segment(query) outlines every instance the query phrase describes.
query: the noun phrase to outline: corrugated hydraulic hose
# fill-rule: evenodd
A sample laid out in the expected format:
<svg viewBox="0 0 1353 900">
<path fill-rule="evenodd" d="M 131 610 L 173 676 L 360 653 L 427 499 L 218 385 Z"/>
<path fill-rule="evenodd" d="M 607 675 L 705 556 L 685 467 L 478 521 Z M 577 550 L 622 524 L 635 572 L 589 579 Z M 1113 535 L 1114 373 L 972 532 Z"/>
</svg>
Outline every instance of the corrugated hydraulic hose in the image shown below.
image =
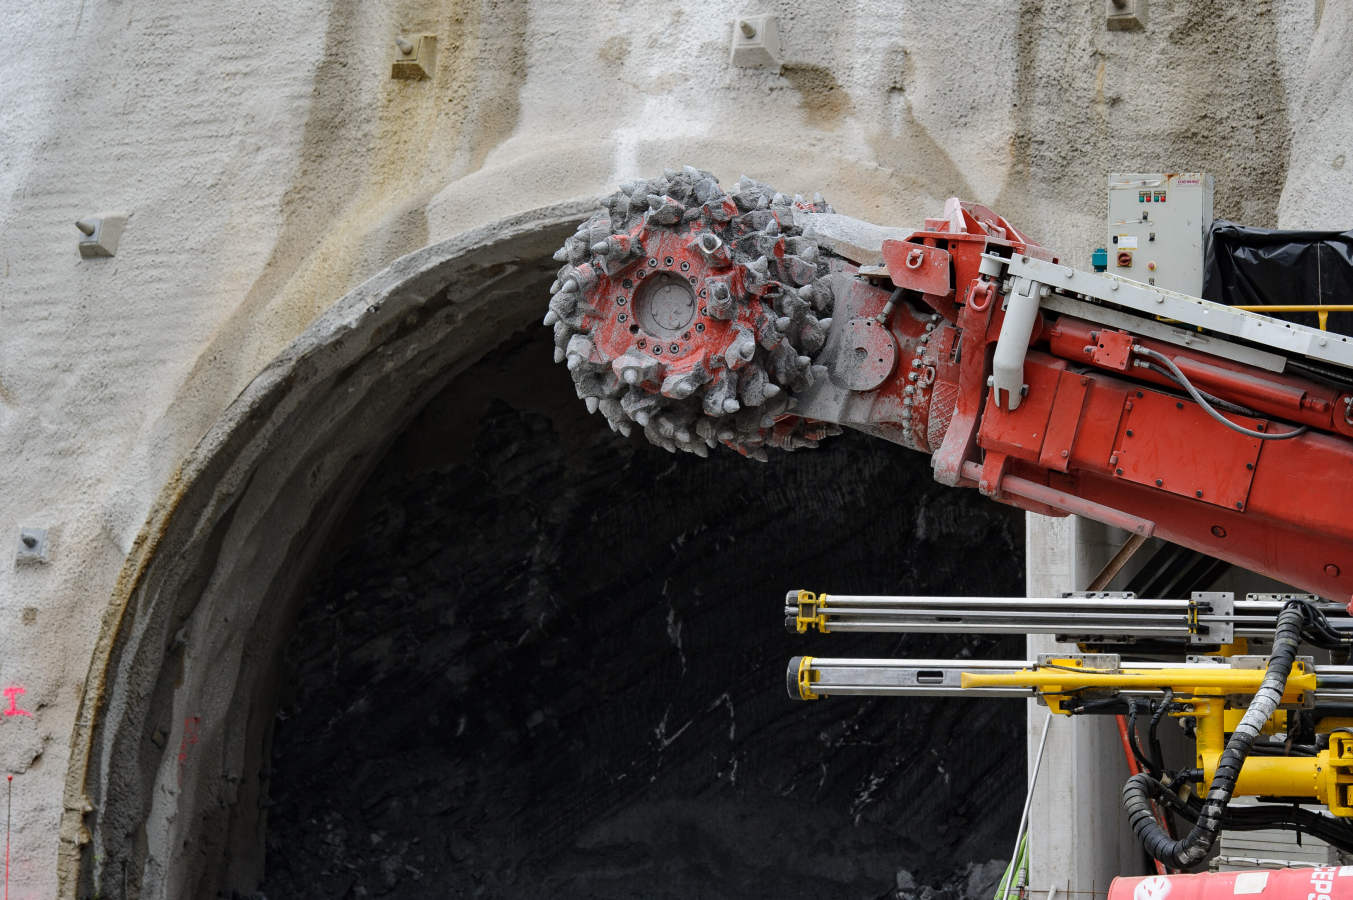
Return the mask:
<svg viewBox="0 0 1353 900">
<path fill-rule="evenodd" d="M 1222 818 L 1234 790 L 1237 778 L 1255 740 L 1279 703 L 1298 650 L 1305 616 L 1300 601 L 1285 605 L 1278 617 L 1272 651 L 1262 683 L 1224 749 L 1201 811 L 1194 826 L 1187 835 L 1178 840 L 1171 839 L 1152 814 L 1151 802 L 1167 793 L 1167 787 L 1145 772 L 1130 777 L 1123 788 L 1122 801 L 1135 834 L 1152 857 L 1176 868 L 1188 869 L 1204 860 L 1215 842 L 1222 825 Z"/>
</svg>

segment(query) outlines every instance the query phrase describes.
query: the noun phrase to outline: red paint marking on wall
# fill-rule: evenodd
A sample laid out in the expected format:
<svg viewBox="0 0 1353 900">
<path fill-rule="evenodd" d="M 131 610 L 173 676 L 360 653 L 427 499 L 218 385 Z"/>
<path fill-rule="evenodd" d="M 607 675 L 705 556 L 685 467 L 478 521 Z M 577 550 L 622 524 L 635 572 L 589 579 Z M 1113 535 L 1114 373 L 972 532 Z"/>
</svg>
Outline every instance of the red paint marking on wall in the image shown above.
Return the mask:
<svg viewBox="0 0 1353 900">
<path fill-rule="evenodd" d="M 188 756 L 188 748 L 198 743 L 199 737 L 200 716 L 185 717 L 182 737 L 177 758 L 178 764 L 178 783 L 181 788 L 183 773 Z"/>
<path fill-rule="evenodd" d="M 9 706 L 4 712 L 5 717 L 20 716 L 32 717 L 32 713 L 17 706 L 17 697 L 22 694 L 26 693 L 26 689 L 17 685 L 11 685 L 3 690 L 3 694 L 9 701 Z"/>
</svg>

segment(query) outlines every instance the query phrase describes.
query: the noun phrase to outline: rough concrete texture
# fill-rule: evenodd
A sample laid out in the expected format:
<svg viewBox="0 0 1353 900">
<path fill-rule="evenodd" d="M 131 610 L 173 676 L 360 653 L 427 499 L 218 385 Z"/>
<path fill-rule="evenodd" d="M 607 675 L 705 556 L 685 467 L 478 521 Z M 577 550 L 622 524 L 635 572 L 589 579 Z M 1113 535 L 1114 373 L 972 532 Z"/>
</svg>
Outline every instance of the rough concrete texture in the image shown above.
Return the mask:
<svg viewBox="0 0 1353 900">
<path fill-rule="evenodd" d="M 823 191 L 841 212 L 885 224 L 916 224 L 953 192 L 987 203 L 1069 258 L 1084 262 L 1103 234 L 1104 178 L 1110 170 L 1208 170 L 1218 177 L 1216 214 L 1252 224 L 1344 227 L 1353 114 L 1346 48 L 1353 10 L 1336 2 L 1154 4 L 1144 32 L 1107 32 L 1095 2 L 926 3 L 764 1 L 757 9 L 780 16 L 785 71 L 731 69 L 726 60 L 734 10 L 720 3 L 424 2 L 183 2 L 99 4 L 54 0 L 11 14 L 0 34 L 0 416 L 0 521 L 12 540 L 21 526 L 49 529 L 50 563 L 0 568 L 0 682 L 21 687 L 29 716 L 0 716 L 0 768 L 15 775 L 12 896 L 75 896 L 77 866 L 92 874 L 129 841 L 151 856 L 198 815 L 162 790 L 149 799 L 155 772 L 99 770 L 91 728 L 116 745 L 113 723 L 131 697 L 145 710 L 179 708 L 220 660 L 179 649 L 184 687 L 158 668 L 180 627 L 145 582 L 159 564 L 197 573 L 163 581 L 187 609 L 214 587 L 222 610 L 287 585 L 212 580 L 208 556 L 264 550 L 261 534 L 225 546 L 222 511 L 299 462 L 285 429 L 335 427 L 341 435 L 398 425 L 392 410 L 366 411 L 362 401 L 417 405 L 448 366 L 480 356 L 504 324 L 524 322 L 539 309 L 524 294 L 463 325 L 452 315 L 422 337 L 452 345 L 422 376 L 382 382 L 371 373 L 352 383 L 330 422 L 291 413 L 333 390 L 354 328 L 373 349 L 401 330 L 382 308 L 349 307 L 342 328 L 319 315 L 402 255 L 561 201 L 601 196 L 622 178 L 690 162 L 731 181 L 744 171 L 789 192 Z M 395 36 L 416 31 L 440 36 L 436 77 L 422 83 L 389 79 Z M 81 260 L 74 220 L 109 208 L 132 214 L 114 259 Z M 165 635 L 152 659 L 120 654 L 135 643 L 125 604 L 145 602 L 144 635 Z M 396 267 L 391 278 L 412 277 L 405 301 L 431 302 L 447 283 Z M 269 545 L 276 555 L 261 571 L 293 572 L 309 547 Z M 224 610 L 202 630 L 238 654 L 247 637 L 229 631 Z M 106 843 L 82 843 L 105 813 L 124 830 Z M 144 896 L 185 896 L 154 875 Z M 159 541 L 201 556 L 163 561 Z M 310 512 L 286 509 L 299 530 Z M 227 677 L 217 712 L 231 708 Z M 138 678 L 163 690 L 139 696 Z"/>
</svg>

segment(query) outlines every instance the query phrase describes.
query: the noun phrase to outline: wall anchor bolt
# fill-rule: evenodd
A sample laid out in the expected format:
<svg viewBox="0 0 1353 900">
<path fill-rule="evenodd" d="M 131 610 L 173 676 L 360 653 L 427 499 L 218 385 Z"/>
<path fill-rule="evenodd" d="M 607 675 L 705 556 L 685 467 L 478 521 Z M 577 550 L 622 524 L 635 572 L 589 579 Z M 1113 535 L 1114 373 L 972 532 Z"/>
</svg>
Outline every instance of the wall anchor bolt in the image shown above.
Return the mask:
<svg viewBox="0 0 1353 900">
<path fill-rule="evenodd" d="M 748 15 L 735 20 L 730 60 L 732 65 L 738 67 L 773 69 L 778 73 L 782 65 L 781 49 L 777 18 L 772 15 Z"/>
<path fill-rule="evenodd" d="M 16 564 L 23 565 L 46 564 L 49 560 L 48 550 L 49 546 L 47 529 L 28 527 L 21 527 L 19 531 L 19 540 L 15 558 Z"/>
<path fill-rule="evenodd" d="M 395 79 L 408 80 L 424 80 L 432 78 L 435 72 L 436 44 L 436 35 L 424 34 L 411 40 L 402 36 L 396 38 L 395 43 L 400 55 L 392 62 L 391 77 Z"/>
<path fill-rule="evenodd" d="M 114 257 L 127 219 L 126 214 L 106 213 L 94 216 L 82 218 L 75 222 L 75 226 L 82 236 L 79 241 L 78 248 L 82 258 Z"/>
<path fill-rule="evenodd" d="M 1147 0 L 1106 0 L 1106 25 L 1109 30 L 1131 30 L 1138 31 L 1145 29 L 1147 16 Z"/>
</svg>

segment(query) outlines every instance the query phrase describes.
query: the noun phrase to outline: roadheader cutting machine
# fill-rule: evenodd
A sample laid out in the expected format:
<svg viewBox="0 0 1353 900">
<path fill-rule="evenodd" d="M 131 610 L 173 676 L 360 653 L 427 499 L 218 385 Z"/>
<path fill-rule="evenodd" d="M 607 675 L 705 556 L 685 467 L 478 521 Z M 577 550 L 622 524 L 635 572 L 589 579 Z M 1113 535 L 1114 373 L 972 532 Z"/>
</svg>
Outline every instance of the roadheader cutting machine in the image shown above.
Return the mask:
<svg viewBox="0 0 1353 900">
<path fill-rule="evenodd" d="M 838 215 L 820 198 L 791 197 L 745 177 L 726 192 L 712 174 L 689 167 L 622 186 L 556 253 L 560 268 L 545 318 L 581 399 L 623 435 L 638 427 L 654 445 L 703 456 L 720 446 L 761 461 L 774 451 L 810 448 L 849 427 L 930 455 L 935 479 L 1041 515 L 1074 514 L 1124 529 L 1130 537 L 1116 563 L 1152 535 L 1308 592 L 1248 596 L 1198 591 L 1185 601 L 1102 591 L 1047 598 L 861 597 L 790 591 L 783 610 L 791 630 L 1050 634 L 1079 645 L 1075 651 L 1022 660 L 793 659 L 787 672 L 790 695 L 804 699 L 849 695 L 1034 697 L 1057 715 L 1117 714 L 1140 770 L 1123 787 L 1122 805 L 1146 852 L 1170 869 L 1193 870 L 1205 861 L 1221 829 L 1286 828 L 1353 852 L 1353 546 L 1353 339 L 1116 276 L 1073 268 L 988 207 L 952 199 L 917 231 L 887 229 Z M 1195 744 L 1195 758 L 1167 768 L 1156 733 L 1165 718 L 1178 720 Z M 1241 808 L 1227 805 L 1235 794 L 1275 800 Z"/>
</svg>

